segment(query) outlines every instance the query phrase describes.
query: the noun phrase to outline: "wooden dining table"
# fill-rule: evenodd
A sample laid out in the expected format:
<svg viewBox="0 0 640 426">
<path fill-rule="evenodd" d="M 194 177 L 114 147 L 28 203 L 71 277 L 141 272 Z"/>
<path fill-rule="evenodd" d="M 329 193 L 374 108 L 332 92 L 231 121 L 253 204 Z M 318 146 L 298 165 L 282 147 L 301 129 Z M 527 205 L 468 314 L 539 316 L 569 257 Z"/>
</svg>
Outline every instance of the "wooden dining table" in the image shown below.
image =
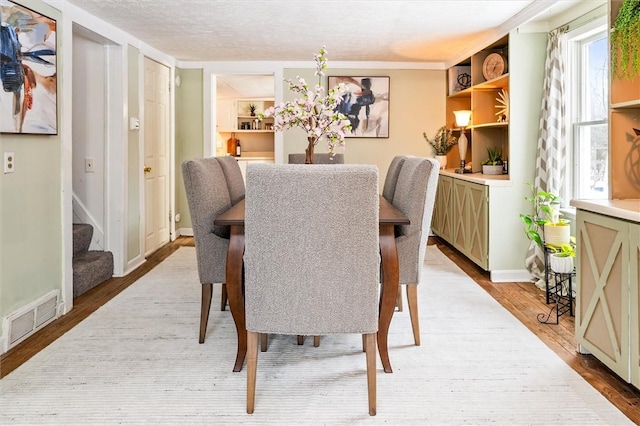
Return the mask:
<svg viewBox="0 0 640 426">
<path fill-rule="evenodd" d="M 388 350 L 388 331 L 396 305 L 397 296 L 399 289 L 399 270 L 397 250 L 395 240 L 394 225 L 410 225 L 409 219 L 399 210 L 380 195 L 379 208 L 379 238 L 382 274 L 381 281 L 381 295 L 379 305 L 379 320 L 377 338 L 379 355 L 385 372 L 392 373 Z M 230 239 L 227 256 L 226 271 L 226 283 L 229 307 L 236 327 L 237 335 L 237 355 L 233 371 L 238 372 L 242 370 L 247 350 L 247 337 L 245 321 L 245 312 L 243 288 L 243 261 L 244 247 L 245 201 L 244 199 L 216 218 L 213 224 L 223 226 L 230 226 Z"/>
</svg>

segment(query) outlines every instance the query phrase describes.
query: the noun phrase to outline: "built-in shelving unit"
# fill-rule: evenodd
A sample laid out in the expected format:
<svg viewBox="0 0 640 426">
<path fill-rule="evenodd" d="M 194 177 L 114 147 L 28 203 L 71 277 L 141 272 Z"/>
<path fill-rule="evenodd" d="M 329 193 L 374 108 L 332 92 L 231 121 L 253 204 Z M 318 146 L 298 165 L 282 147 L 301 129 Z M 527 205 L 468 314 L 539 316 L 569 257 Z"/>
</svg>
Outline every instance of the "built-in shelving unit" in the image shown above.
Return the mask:
<svg viewBox="0 0 640 426">
<path fill-rule="evenodd" d="M 462 90 L 456 91 L 457 85 L 452 82 L 448 82 L 449 93 L 447 99 L 446 123 L 448 128 L 457 130 L 453 110 L 472 110 L 471 121 L 465 132 L 469 141 L 469 146 L 465 160 L 467 163 L 471 162 L 473 173 L 482 171 L 481 163 L 487 156 L 487 148 L 496 148 L 500 150 L 504 159 L 508 158 L 509 152 L 509 112 L 501 119 L 495 114 L 499 111 L 497 98 L 500 92 L 504 91 L 508 100 L 510 78 L 507 67 L 503 74 L 494 78 L 487 80 L 483 73 L 483 63 L 489 54 L 498 53 L 505 59 L 508 68 L 509 36 L 506 36 L 476 53 L 469 58 L 455 65 L 447 75 L 451 78 L 460 74 L 456 69 L 470 70 L 470 78 L 471 86 Z M 448 154 L 448 164 L 460 164 L 459 151 L 455 149 Z"/>
<path fill-rule="evenodd" d="M 219 155 L 226 153 L 226 141 L 232 137 L 239 140 L 242 148 L 243 157 L 260 157 L 261 161 L 265 157 L 273 157 L 274 145 L 273 117 L 261 119 L 258 115 L 274 105 L 273 99 L 253 99 L 231 100 L 226 99 L 217 101 L 217 129 L 219 144 Z M 254 115 L 251 115 L 251 105 L 255 106 Z"/>
<path fill-rule="evenodd" d="M 640 199 L 640 159 L 637 154 L 640 150 L 640 136 L 635 134 L 634 129 L 640 129 L 640 75 L 632 79 L 626 78 L 619 78 L 612 75 L 610 90 L 610 142 L 609 147 L 610 193 L 612 199 Z M 612 28 L 624 0 L 611 0 L 609 10 L 609 28 Z"/>
<path fill-rule="evenodd" d="M 450 168 L 441 172 L 434 210 L 432 228 L 434 233 L 450 243 L 471 260 L 489 272 L 493 281 L 525 281 L 531 278 L 524 265 L 528 244 L 518 215 L 529 207 L 523 197 L 527 189 L 525 183 L 533 181 L 544 73 L 547 33 L 513 31 L 456 64 L 447 70 L 446 126 L 459 136 L 453 110 L 472 110 L 471 121 L 465 130 L 469 143 L 465 161 L 472 164 L 472 173 L 454 173 L 460 164 L 459 151 L 456 147 L 448 154 L 447 162 Z M 508 173 L 500 175 L 485 175 L 480 172 L 489 147 L 499 149 L 509 164 Z M 485 59 L 492 54 L 498 54 L 506 61 L 506 67 L 486 79 L 482 69 Z M 510 107 L 504 118 L 496 115 L 500 108 L 497 99 L 503 90 Z"/>
</svg>

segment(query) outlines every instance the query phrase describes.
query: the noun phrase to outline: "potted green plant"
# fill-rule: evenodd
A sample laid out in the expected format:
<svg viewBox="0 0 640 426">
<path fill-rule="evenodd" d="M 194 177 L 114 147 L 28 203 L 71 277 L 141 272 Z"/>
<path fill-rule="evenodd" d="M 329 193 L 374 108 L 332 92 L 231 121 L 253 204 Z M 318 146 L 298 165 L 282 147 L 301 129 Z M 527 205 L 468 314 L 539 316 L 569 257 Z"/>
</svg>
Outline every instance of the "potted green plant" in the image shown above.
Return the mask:
<svg viewBox="0 0 640 426">
<path fill-rule="evenodd" d="M 257 107 L 255 104 L 251 103 L 249 106 L 250 116 L 254 116 L 256 115 L 256 111 Z"/>
<path fill-rule="evenodd" d="M 426 134 L 426 132 L 423 132 L 424 139 L 430 144 L 433 149 L 437 159 L 440 163 L 441 169 L 445 169 L 447 164 L 447 158 L 446 156 L 457 143 L 457 138 L 453 136 L 451 130 L 447 130 L 446 126 L 442 126 L 437 132 L 434 138 L 430 139 Z"/>
<path fill-rule="evenodd" d="M 560 197 L 547 191 L 540 191 L 536 192 L 534 186 L 530 183 L 526 183 L 531 192 L 530 196 L 523 197 L 532 204 L 533 214 L 520 214 L 519 216 L 525 225 L 525 234 L 531 240 L 537 243 L 540 248 L 544 249 L 545 245 L 548 247 L 562 247 L 562 244 L 570 244 L 570 224 L 568 220 L 561 218 L 557 208 L 561 201 Z"/>
<path fill-rule="evenodd" d="M 501 157 L 501 151 L 497 148 L 487 147 L 488 158 L 482 161 L 482 173 L 490 175 L 498 175 L 503 173 L 503 161 Z"/>
<path fill-rule="evenodd" d="M 567 274 L 573 272 L 574 268 L 574 259 L 576 255 L 575 248 L 575 243 L 573 240 L 569 243 L 565 243 L 558 247 L 550 247 L 549 266 L 554 272 Z"/>
<path fill-rule="evenodd" d="M 616 77 L 620 79 L 625 78 L 631 79 L 640 74 L 640 1 L 636 0 L 625 0 L 622 4 L 613 25 L 610 36 L 611 44 L 611 60 L 612 76 Z"/>
</svg>

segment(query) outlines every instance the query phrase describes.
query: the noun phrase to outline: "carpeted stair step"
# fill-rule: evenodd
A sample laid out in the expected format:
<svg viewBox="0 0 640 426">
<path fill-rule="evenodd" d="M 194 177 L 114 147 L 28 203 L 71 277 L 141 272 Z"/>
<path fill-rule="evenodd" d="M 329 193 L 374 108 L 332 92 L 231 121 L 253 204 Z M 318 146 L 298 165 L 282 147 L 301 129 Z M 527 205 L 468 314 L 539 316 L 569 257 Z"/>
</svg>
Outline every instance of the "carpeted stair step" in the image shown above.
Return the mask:
<svg viewBox="0 0 640 426">
<path fill-rule="evenodd" d="M 77 297 L 100 284 L 113 276 L 114 265 L 113 262 L 113 256 L 111 252 L 103 251 L 86 251 L 75 255 L 73 261 L 73 289 L 74 297 Z"/>
<path fill-rule="evenodd" d="M 73 224 L 73 256 L 75 257 L 77 254 L 88 251 L 90 246 L 93 234 L 93 228 L 91 225 L 82 223 L 80 224 Z"/>
</svg>

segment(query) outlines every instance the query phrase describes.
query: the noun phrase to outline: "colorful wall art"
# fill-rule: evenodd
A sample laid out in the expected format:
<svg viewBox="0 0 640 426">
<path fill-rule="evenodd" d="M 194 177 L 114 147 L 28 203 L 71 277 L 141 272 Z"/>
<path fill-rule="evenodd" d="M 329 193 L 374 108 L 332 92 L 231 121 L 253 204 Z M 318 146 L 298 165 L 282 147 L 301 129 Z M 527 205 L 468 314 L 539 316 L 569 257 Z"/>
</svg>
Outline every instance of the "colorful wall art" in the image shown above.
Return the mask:
<svg viewBox="0 0 640 426">
<path fill-rule="evenodd" d="M 0 0 L 1 23 L 0 28 L 0 79 L 2 86 L 0 93 L 0 132 L 4 133 L 57 135 L 57 80 L 56 57 L 56 21 L 18 4 L 7 0 Z"/>
</svg>

